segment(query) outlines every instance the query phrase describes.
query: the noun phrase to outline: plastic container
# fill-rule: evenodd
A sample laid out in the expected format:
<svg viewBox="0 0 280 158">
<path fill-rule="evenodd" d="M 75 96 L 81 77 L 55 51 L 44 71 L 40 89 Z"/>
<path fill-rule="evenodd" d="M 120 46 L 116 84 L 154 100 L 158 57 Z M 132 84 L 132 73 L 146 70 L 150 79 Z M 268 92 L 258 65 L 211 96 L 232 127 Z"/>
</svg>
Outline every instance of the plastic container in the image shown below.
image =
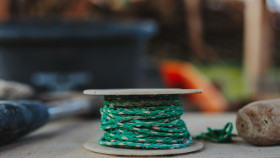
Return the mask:
<svg viewBox="0 0 280 158">
<path fill-rule="evenodd" d="M 57 90 L 80 90 L 86 88 L 132 88 L 139 87 L 139 80 L 142 74 L 141 68 L 144 61 L 144 53 L 147 41 L 155 32 L 157 28 L 154 22 L 150 21 L 132 22 L 114 21 L 100 22 L 80 22 L 76 23 L 64 22 L 13 22 L 0 25 L 0 78 L 7 80 L 12 80 L 30 84 L 35 87 L 40 91 Z"/>
</svg>

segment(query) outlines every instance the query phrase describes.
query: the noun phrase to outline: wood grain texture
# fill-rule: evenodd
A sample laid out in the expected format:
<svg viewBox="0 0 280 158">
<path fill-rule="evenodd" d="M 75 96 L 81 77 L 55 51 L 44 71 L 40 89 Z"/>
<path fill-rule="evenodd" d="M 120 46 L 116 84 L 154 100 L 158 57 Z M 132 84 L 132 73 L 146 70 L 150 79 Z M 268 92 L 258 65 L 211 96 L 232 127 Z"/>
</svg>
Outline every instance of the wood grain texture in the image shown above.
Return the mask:
<svg viewBox="0 0 280 158">
<path fill-rule="evenodd" d="M 84 157 L 82 158 L 103 157 L 115 157 L 113 156 L 100 154 L 89 151 L 83 148 L 83 145 L 86 141 L 99 138 L 104 134 L 99 130 L 100 124 L 99 119 L 93 120 L 86 120 L 74 118 L 67 119 L 51 123 L 28 136 L 14 143 L 7 146 L 2 146 L 0 149 L 0 157 L 6 158 L 9 157 L 26 158 L 24 157 L 33 158 L 59 158 L 64 157 L 71 158 Z M 203 142 L 205 147 L 202 151 L 188 154 L 189 155 L 179 155 L 174 157 L 186 157 L 190 158 L 203 157 L 221 157 L 225 158 L 234 157 L 247 157 L 245 158 L 254 157 L 277 157 L 280 153 L 280 146 L 264 147 L 258 147 L 249 145 L 239 138 L 235 138 L 234 143 L 228 144 L 220 144 L 207 142 Z M 219 115 L 211 114 L 187 113 L 182 116 L 182 118 L 186 123 L 192 135 L 196 135 L 202 132 L 205 132 L 207 127 L 218 128 L 222 128 L 228 121 L 235 122 L 236 117 L 236 113 L 217 114 Z M 236 133 L 236 129 L 234 129 L 234 133 Z"/>
</svg>

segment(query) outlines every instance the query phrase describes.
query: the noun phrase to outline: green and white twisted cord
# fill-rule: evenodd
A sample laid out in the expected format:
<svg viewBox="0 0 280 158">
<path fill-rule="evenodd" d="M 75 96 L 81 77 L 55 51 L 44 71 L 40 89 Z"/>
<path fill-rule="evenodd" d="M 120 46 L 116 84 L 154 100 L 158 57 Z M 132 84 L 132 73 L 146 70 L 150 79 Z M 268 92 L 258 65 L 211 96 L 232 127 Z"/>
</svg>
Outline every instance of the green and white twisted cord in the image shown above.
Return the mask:
<svg viewBox="0 0 280 158">
<path fill-rule="evenodd" d="M 135 96 L 104 96 L 104 107 L 100 110 L 101 114 L 101 127 L 104 131 L 104 136 L 99 140 L 99 144 L 107 146 L 122 148 L 158 149 L 175 149 L 187 146 L 192 142 L 192 138 L 184 122 L 180 117 L 183 113 L 182 103 L 178 95 L 139 95 Z"/>
</svg>

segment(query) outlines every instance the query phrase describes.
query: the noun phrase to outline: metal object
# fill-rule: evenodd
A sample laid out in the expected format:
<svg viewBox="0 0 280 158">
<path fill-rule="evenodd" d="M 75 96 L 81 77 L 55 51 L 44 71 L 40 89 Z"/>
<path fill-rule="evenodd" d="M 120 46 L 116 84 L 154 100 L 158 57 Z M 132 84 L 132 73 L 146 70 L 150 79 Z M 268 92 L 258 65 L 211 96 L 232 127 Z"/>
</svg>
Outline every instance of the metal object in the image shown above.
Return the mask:
<svg viewBox="0 0 280 158">
<path fill-rule="evenodd" d="M 50 116 L 49 120 L 54 120 L 72 116 L 80 114 L 86 114 L 92 111 L 98 111 L 99 106 L 93 106 L 92 104 L 92 100 L 89 99 L 85 97 L 83 98 L 81 98 L 69 100 L 59 101 L 54 102 L 50 103 L 53 105 L 57 105 L 58 106 L 53 106 L 48 109 L 48 112 Z M 100 100 L 101 102 L 101 99 Z"/>
</svg>

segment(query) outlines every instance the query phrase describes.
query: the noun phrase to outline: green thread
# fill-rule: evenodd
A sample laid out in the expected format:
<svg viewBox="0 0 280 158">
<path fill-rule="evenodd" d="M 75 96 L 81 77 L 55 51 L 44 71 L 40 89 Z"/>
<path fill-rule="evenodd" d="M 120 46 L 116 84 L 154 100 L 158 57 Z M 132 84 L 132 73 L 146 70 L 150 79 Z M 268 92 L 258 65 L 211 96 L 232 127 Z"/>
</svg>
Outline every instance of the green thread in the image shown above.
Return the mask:
<svg viewBox="0 0 280 158">
<path fill-rule="evenodd" d="M 236 136 L 236 134 L 232 134 L 233 126 L 234 125 L 230 122 L 228 122 L 223 129 L 212 129 L 208 127 L 208 132 L 206 133 L 202 133 L 199 135 L 195 137 L 198 139 L 202 139 L 213 142 L 222 143 L 227 143 L 232 141 L 232 137 L 235 136 Z"/>
<path fill-rule="evenodd" d="M 104 107 L 100 109 L 101 115 L 101 129 L 104 130 L 104 136 L 99 140 L 99 144 L 107 146 L 123 148 L 159 149 L 172 149 L 181 148 L 187 146 L 192 142 L 192 138 L 184 122 L 180 117 L 183 113 L 182 102 L 178 95 L 149 95 L 113 96 L 104 96 Z"/>
</svg>

